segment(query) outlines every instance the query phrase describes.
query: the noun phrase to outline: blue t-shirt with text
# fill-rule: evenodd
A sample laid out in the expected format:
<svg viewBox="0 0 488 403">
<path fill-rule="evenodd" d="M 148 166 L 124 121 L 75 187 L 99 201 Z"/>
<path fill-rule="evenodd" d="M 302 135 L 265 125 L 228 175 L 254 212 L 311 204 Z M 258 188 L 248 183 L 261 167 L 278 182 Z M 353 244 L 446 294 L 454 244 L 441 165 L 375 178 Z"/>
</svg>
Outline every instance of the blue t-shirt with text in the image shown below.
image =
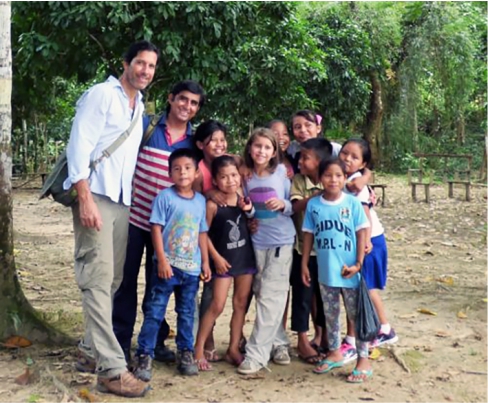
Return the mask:
<svg viewBox="0 0 488 403">
<path fill-rule="evenodd" d="M 355 264 L 357 259 L 356 248 L 356 231 L 369 227 L 369 221 L 360 202 L 356 197 L 343 193 L 337 201 L 327 201 L 321 196 L 316 196 L 308 201 L 302 228 L 303 232 L 308 232 L 314 234 L 314 243 L 319 269 L 319 282 L 331 287 L 350 288 L 359 288 L 359 274 L 349 279 L 343 278 L 341 274 L 343 265 L 351 266 Z"/>
<path fill-rule="evenodd" d="M 206 221 L 206 202 L 204 197 L 200 193 L 195 192 L 194 197 L 190 199 L 182 197 L 178 194 L 173 186 L 163 190 L 158 194 L 153 203 L 150 223 L 163 226 L 162 234 L 163 238 L 164 251 L 170 265 L 188 273 L 188 274 L 198 276 L 201 271 L 201 253 L 199 245 L 199 234 L 208 231 L 208 227 Z"/>
</svg>

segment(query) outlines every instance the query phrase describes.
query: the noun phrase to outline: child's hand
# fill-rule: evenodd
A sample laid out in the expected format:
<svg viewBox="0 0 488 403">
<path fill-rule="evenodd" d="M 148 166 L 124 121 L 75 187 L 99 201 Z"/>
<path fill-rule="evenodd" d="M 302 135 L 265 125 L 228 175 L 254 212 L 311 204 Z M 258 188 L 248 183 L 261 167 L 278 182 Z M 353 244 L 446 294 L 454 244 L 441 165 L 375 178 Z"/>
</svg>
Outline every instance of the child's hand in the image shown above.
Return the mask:
<svg viewBox="0 0 488 403">
<path fill-rule="evenodd" d="M 219 255 L 218 257 L 214 257 L 214 263 L 216 271 L 219 275 L 223 275 L 227 273 L 230 268 L 232 267 L 228 262 L 226 259 Z"/>
<path fill-rule="evenodd" d="M 285 206 L 285 205 L 284 201 L 276 198 L 270 198 L 272 199 L 268 199 L 265 203 L 267 209 L 273 211 L 277 211 L 284 210 Z"/>
<path fill-rule="evenodd" d="M 301 276 L 303 284 L 308 287 L 310 287 L 311 283 L 310 273 L 308 267 L 304 266 L 302 266 L 301 272 Z"/>
<path fill-rule="evenodd" d="M 360 268 L 359 266 L 353 265 L 351 266 L 343 265 L 343 268 L 341 274 L 344 278 L 348 279 L 352 277 L 357 273 L 359 272 Z"/>
<path fill-rule="evenodd" d="M 209 199 L 210 199 L 219 206 L 222 207 L 226 207 L 227 205 L 227 200 L 225 195 L 220 191 L 216 189 L 211 189 L 213 190 L 209 190 L 206 194 Z"/>
<path fill-rule="evenodd" d="M 249 197 L 238 197 L 238 199 L 237 203 L 239 208 L 245 212 L 249 212 L 251 211 L 253 206 L 251 201 Z"/>
<path fill-rule="evenodd" d="M 212 274 L 208 263 L 202 263 L 202 273 L 201 271 L 200 277 L 204 282 L 208 282 L 211 280 L 212 276 Z"/>
<path fill-rule="evenodd" d="M 372 251 L 373 247 L 371 240 L 367 240 L 369 241 L 366 241 L 365 252 L 365 254 L 369 254 Z"/>
<path fill-rule="evenodd" d="M 253 218 L 254 219 L 248 219 L 248 227 L 250 234 L 253 234 L 257 232 L 259 223 L 258 224 L 258 220 Z"/>
<path fill-rule="evenodd" d="M 163 261 L 163 262 L 158 261 L 158 277 L 162 279 L 169 279 L 173 276 L 173 272 L 171 267 L 167 261 Z"/>
</svg>

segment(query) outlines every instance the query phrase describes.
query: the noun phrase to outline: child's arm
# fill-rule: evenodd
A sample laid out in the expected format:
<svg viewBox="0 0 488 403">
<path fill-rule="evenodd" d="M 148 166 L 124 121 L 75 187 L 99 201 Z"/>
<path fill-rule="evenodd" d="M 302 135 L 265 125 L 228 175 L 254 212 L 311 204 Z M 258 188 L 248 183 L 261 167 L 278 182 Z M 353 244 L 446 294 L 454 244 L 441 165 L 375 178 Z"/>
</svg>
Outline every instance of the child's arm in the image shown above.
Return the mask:
<svg viewBox="0 0 488 403">
<path fill-rule="evenodd" d="M 311 284 L 310 272 L 308 267 L 310 254 L 312 249 L 313 243 L 313 237 L 314 239 L 313 233 L 307 232 L 303 232 L 302 260 L 301 263 L 301 275 L 303 283 L 309 288 Z"/>
<path fill-rule="evenodd" d="M 169 263 L 166 258 L 164 250 L 163 243 L 162 232 L 163 228 L 161 225 L 153 224 L 151 226 L 151 233 L 152 241 L 154 248 L 158 264 L 157 271 L 158 269 L 158 277 L 164 279 L 169 279 L 173 276 L 173 272 L 171 267 Z"/>
<path fill-rule="evenodd" d="M 194 191 L 201 193 L 203 193 L 203 176 L 200 174 L 196 176 L 192 187 Z"/>
<path fill-rule="evenodd" d="M 356 194 L 360 192 L 369 182 L 371 179 L 372 175 L 371 171 L 367 168 L 364 168 L 361 176 L 355 178 L 346 184 L 347 189 L 351 192 Z"/>
<path fill-rule="evenodd" d="M 207 235 L 207 243 L 208 253 L 214 262 L 215 268 L 218 274 L 223 274 L 227 273 L 231 266 L 216 250 L 211 240 Z M 217 211 L 217 205 L 213 201 L 209 200 L 206 205 L 206 216 L 207 226 L 210 228 Z"/>
<path fill-rule="evenodd" d="M 202 273 L 204 282 L 208 282 L 210 281 L 212 276 L 209 264 L 208 243 L 208 239 L 207 232 L 203 232 L 199 233 L 199 245 L 201 253 L 202 265 Z"/>
<path fill-rule="evenodd" d="M 372 250 L 373 246 L 371 240 L 372 224 L 372 220 L 369 206 L 366 204 L 362 204 L 367 217 L 370 224 L 370 226 L 366 228 L 365 243 L 365 254 L 369 254 Z"/>
<path fill-rule="evenodd" d="M 356 263 L 351 266 L 343 265 L 342 276 L 345 278 L 350 278 L 360 271 L 363 264 L 365 254 L 366 240 L 366 227 L 356 231 L 357 244 L 356 253 Z"/>
</svg>

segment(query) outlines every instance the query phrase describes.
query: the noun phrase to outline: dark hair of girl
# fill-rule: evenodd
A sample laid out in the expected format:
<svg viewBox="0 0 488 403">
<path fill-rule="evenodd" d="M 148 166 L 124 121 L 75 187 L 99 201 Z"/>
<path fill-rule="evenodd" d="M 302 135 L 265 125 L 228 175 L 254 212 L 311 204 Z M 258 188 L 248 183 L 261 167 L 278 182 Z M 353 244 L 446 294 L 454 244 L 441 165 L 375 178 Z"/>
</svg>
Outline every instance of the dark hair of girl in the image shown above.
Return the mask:
<svg viewBox="0 0 488 403">
<path fill-rule="evenodd" d="M 239 168 L 236 160 L 234 156 L 228 155 L 223 155 L 214 159 L 211 164 L 211 174 L 213 179 L 216 179 L 218 175 L 221 168 L 228 166 L 235 166 L 238 171 L 240 169 Z"/>
</svg>

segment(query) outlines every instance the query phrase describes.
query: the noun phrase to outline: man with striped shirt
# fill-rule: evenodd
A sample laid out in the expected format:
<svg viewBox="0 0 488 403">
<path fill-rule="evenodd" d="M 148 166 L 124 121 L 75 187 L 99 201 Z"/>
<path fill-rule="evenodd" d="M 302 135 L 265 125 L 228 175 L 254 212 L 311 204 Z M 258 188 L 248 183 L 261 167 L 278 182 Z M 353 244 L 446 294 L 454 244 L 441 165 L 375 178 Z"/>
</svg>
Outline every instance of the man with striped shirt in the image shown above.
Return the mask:
<svg viewBox="0 0 488 403">
<path fill-rule="evenodd" d="M 151 239 L 149 219 L 153 200 L 161 190 L 173 185 L 169 175 L 168 164 L 169 156 L 174 150 L 184 148 L 193 148 L 192 130 L 191 121 L 205 101 L 205 95 L 202 87 L 195 81 L 187 80 L 178 83 L 173 87 L 168 97 L 166 110 L 156 125 L 153 134 L 139 152 L 133 182 L 133 198 L 130 211 L 129 223 L 129 234 L 123 280 L 114 297 L 112 320 L 114 332 L 124 352 L 128 363 L 130 359 L 130 348 L 137 312 L 137 280 L 144 250 L 146 251 L 145 273 L 146 279 L 146 287 L 142 309 L 145 313 L 145 302 L 149 291 L 149 283 L 153 266 L 153 258 L 154 250 Z M 158 337 L 158 344 L 155 350 L 155 360 L 170 362 L 175 360 L 175 354 L 164 346 L 164 342 L 168 335 L 169 329 L 167 322 L 163 320 Z M 144 129 L 148 127 L 151 119 L 147 116 L 144 121 Z"/>
</svg>

